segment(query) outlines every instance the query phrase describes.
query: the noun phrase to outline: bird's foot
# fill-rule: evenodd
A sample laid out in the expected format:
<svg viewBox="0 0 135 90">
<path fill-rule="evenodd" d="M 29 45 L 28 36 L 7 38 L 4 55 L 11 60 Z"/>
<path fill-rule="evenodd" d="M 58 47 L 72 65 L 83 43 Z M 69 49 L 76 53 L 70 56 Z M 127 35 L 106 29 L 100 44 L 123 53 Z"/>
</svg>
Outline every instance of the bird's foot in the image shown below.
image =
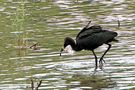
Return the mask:
<svg viewBox="0 0 135 90">
<path fill-rule="evenodd" d="M 106 63 L 104 59 L 102 58 L 100 58 L 99 63 Z"/>
<path fill-rule="evenodd" d="M 103 63 L 101 63 L 100 65 L 99 63 L 99 67 L 102 71 L 103 69 Z"/>
<path fill-rule="evenodd" d="M 97 67 L 96 65 L 94 71 L 92 75 L 95 75 L 97 71 Z"/>
<path fill-rule="evenodd" d="M 106 62 L 102 59 L 104 58 L 100 58 L 99 63 L 99 67 L 102 71 L 103 69 L 103 63 L 104 63 Z"/>
</svg>

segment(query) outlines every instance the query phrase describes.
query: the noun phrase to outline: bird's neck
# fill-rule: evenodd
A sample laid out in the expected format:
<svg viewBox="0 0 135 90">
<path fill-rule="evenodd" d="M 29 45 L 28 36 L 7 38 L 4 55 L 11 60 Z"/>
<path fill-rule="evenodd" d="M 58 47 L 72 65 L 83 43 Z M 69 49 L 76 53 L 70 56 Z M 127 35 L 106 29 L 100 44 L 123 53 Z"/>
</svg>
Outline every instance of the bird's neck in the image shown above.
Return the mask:
<svg viewBox="0 0 135 90">
<path fill-rule="evenodd" d="M 65 47 L 68 45 L 70 45 L 73 50 L 75 51 L 79 51 L 79 48 L 75 41 L 71 38 L 70 37 L 66 37 L 65 39 L 64 46 Z"/>
<path fill-rule="evenodd" d="M 75 41 L 74 40 L 74 44 L 71 44 L 72 49 L 75 51 L 80 51 L 81 50 L 78 45 L 77 45 Z"/>
<path fill-rule="evenodd" d="M 70 42 L 70 45 L 75 52 L 76 50 L 76 44 L 74 40 L 73 40 L 71 44 Z"/>
</svg>

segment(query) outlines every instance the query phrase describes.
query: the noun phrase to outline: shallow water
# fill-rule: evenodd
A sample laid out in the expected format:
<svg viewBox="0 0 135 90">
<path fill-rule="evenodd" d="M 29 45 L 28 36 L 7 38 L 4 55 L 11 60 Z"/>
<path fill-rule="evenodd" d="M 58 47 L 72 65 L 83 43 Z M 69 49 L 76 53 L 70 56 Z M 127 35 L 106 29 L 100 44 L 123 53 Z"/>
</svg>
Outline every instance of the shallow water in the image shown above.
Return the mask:
<svg viewBox="0 0 135 90">
<path fill-rule="evenodd" d="M 39 82 L 35 80 L 43 80 L 39 90 L 94 90 L 98 89 L 105 90 L 135 90 L 135 54 L 135 30 L 134 26 L 135 22 L 134 0 L 112 0 L 108 1 L 92 0 L 76 0 L 31 0 L 24 3 L 13 0 L 0 1 L 0 33 L 1 37 L 0 38 L 1 42 L 0 47 L 1 52 L 0 53 L 0 90 L 29 90 L 30 86 L 30 79 L 34 78 L 35 82 Z M 91 51 L 85 51 L 77 52 L 72 55 L 68 55 L 64 53 L 60 58 L 59 51 L 63 44 L 63 39 L 67 36 L 74 38 L 81 29 L 87 24 L 90 19 L 92 21 L 92 25 L 96 24 L 100 25 L 104 28 L 110 30 L 118 32 L 119 36 L 117 38 L 120 42 L 113 42 L 111 50 L 107 54 L 104 59 L 106 62 L 104 65 L 104 72 L 100 70 L 94 75 L 93 74 L 95 62 Z M 22 26 L 19 20 L 23 20 L 22 13 L 22 9 L 18 15 L 18 19 L 16 19 L 17 14 L 15 14 L 21 4 L 24 4 L 25 16 L 24 22 Z M 108 46 L 104 45 L 95 50 L 95 51 L 99 59 Z M 24 35 L 23 37 L 27 42 L 25 46 L 21 48 L 20 44 L 18 42 L 19 35 Z M 38 42 L 37 49 L 31 49 L 28 47 Z M 120 22 L 120 26 L 118 29 L 118 19 Z"/>
</svg>

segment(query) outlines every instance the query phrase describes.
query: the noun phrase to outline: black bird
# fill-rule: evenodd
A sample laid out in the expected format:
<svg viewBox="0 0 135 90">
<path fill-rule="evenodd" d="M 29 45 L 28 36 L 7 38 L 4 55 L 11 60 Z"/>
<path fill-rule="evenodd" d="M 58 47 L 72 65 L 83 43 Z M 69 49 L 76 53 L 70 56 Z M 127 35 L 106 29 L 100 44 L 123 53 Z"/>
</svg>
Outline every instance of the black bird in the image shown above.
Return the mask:
<svg viewBox="0 0 135 90">
<path fill-rule="evenodd" d="M 85 50 L 91 50 L 95 58 L 95 71 L 98 67 L 98 62 L 97 57 L 94 51 L 94 49 L 95 49 L 100 46 L 104 44 L 108 45 L 108 48 L 107 49 L 101 57 L 99 61 L 99 67 L 101 70 L 103 65 L 103 61 L 106 62 L 103 59 L 105 55 L 109 50 L 111 47 L 111 46 L 110 42 L 114 41 L 118 41 L 114 38 L 118 35 L 116 32 L 105 30 L 103 30 L 101 26 L 95 25 L 94 25 L 90 27 L 89 28 L 89 24 L 92 22 L 90 20 L 89 23 L 80 31 L 76 37 L 76 42 L 71 38 L 70 37 L 66 37 L 64 41 L 64 48 L 66 48 L 69 44 L 73 50 L 76 51 L 80 51 L 84 49 Z M 60 52 L 60 57 L 63 50 L 64 51 L 63 47 Z"/>
</svg>

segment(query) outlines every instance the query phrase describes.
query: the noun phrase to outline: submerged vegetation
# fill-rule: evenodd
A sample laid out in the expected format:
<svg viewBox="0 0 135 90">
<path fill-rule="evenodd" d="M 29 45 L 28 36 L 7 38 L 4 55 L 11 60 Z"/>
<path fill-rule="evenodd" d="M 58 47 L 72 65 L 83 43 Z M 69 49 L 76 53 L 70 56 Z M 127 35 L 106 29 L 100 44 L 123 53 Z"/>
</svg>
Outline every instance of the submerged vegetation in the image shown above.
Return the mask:
<svg viewBox="0 0 135 90">
<path fill-rule="evenodd" d="M 95 90 L 95 89 L 108 88 L 112 88 L 116 86 L 116 83 L 115 82 L 111 80 L 112 79 L 108 77 L 108 78 L 103 76 L 97 75 L 91 76 L 79 75 L 75 75 L 71 78 L 66 79 L 68 83 L 70 82 L 79 81 L 80 83 L 80 85 L 78 86 L 85 87 L 91 87 Z M 70 85 L 69 87 L 74 87 L 74 85 Z"/>
</svg>

